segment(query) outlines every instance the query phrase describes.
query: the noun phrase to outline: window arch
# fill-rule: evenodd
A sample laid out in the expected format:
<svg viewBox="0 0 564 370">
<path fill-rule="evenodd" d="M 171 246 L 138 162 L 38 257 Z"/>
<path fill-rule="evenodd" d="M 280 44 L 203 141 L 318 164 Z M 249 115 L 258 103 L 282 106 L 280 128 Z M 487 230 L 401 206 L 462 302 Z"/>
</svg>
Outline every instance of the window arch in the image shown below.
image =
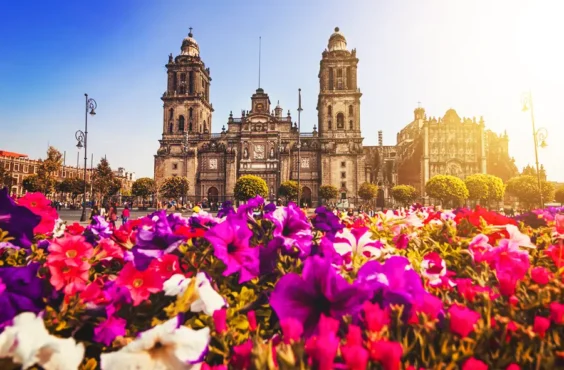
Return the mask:
<svg viewBox="0 0 564 370">
<path fill-rule="evenodd" d="M 344 115 L 343 113 L 339 113 L 338 115 L 337 113 L 337 128 L 339 129 L 343 129 L 344 127 Z"/>
<path fill-rule="evenodd" d="M 209 131 L 207 129 L 206 122 L 204 119 L 203 124 L 204 133 L 205 132 Z"/>
<path fill-rule="evenodd" d="M 328 73 L 329 74 L 328 78 L 329 90 L 333 90 L 334 88 L 333 68 L 329 68 Z"/>
<path fill-rule="evenodd" d="M 169 133 L 173 133 L 174 124 L 171 122 L 169 124 Z"/>
<path fill-rule="evenodd" d="M 175 109 L 171 108 L 169 110 L 169 120 L 172 120 L 174 116 L 174 110 Z"/>
<path fill-rule="evenodd" d="M 327 109 L 328 116 L 332 116 L 332 107 L 330 104 Z"/>
<path fill-rule="evenodd" d="M 179 124 L 178 131 L 183 132 L 184 130 L 185 124 L 185 120 L 183 115 L 182 114 L 179 118 Z"/>
<path fill-rule="evenodd" d="M 353 120 L 350 120 L 349 123 L 349 130 L 353 130 Z"/>
<path fill-rule="evenodd" d="M 354 112 L 354 110 L 353 105 L 349 105 L 349 116 L 352 116 Z"/>
<path fill-rule="evenodd" d="M 193 114 L 193 109 L 191 106 L 189 109 L 189 118 L 192 118 Z"/>
</svg>

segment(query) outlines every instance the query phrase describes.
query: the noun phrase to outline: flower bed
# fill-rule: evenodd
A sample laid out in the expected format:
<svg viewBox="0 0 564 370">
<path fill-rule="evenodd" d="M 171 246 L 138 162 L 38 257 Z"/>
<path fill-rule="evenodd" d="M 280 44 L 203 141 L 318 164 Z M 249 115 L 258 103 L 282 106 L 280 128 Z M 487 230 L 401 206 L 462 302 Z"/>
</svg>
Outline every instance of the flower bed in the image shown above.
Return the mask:
<svg viewBox="0 0 564 370">
<path fill-rule="evenodd" d="M 237 210 L 224 206 L 217 218 L 203 212 L 188 218 L 159 211 L 113 230 L 101 217 L 85 228 L 78 224 L 64 225 L 42 195 L 29 194 L 14 203 L 2 189 L 0 197 L 0 368 L 87 369 L 334 369 L 555 369 L 564 367 L 564 216 L 561 209 L 539 210 L 514 220 L 479 208 L 442 212 L 416 205 L 407 211 L 380 213 L 373 217 L 340 217 L 320 207 L 310 219 L 295 205 L 277 208 L 256 197 Z"/>
</svg>

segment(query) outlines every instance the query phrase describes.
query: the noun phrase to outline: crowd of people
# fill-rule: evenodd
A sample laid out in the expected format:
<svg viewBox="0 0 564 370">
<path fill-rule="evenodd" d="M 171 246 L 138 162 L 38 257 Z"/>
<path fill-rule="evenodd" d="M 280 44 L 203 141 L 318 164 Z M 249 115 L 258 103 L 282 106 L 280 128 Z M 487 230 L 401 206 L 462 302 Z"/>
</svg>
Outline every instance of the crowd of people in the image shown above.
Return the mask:
<svg viewBox="0 0 564 370">
<path fill-rule="evenodd" d="M 117 203 L 113 202 L 113 203 L 102 205 L 100 208 L 96 203 L 92 208 L 90 218 L 91 222 L 94 218 L 94 216 L 102 216 L 109 223 L 112 228 L 116 228 L 116 222 L 118 219 L 118 208 Z M 131 214 L 130 211 L 130 205 L 127 203 L 125 203 L 120 216 L 122 224 L 125 224 L 129 219 Z"/>
</svg>

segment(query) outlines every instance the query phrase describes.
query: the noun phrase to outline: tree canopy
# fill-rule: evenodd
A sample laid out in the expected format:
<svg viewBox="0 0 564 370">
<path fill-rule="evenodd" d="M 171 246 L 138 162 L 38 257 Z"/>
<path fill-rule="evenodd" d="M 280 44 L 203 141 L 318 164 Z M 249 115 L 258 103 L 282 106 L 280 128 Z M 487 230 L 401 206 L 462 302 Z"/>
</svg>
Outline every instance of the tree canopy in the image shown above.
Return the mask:
<svg viewBox="0 0 564 370">
<path fill-rule="evenodd" d="M 417 199 L 418 195 L 417 190 L 413 186 L 409 185 L 395 185 L 391 190 L 391 194 L 394 199 L 405 206 L 407 206 L 411 204 Z"/>
<path fill-rule="evenodd" d="M 135 181 L 132 186 L 131 192 L 133 196 L 137 196 L 142 198 L 144 200 L 156 192 L 156 186 L 155 182 L 152 178 L 144 177 L 145 178 L 140 178 Z"/>
<path fill-rule="evenodd" d="M 450 202 L 452 202 L 456 205 L 460 204 L 463 200 L 468 199 L 469 193 L 464 182 L 459 177 L 448 175 L 436 175 L 427 182 L 424 189 L 429 197 L 439 200 L 443 204 Z"/>
<path fill-rule="evenodd" d="M 378 186 L 374 184 L 366 182 L 363 182 L 359 188 L 358 193 L 358 194 L 360 198 L 366 201 L 369 201 L 375 198 L 376 198 L 378 190 Z"/>
<path fill-rule="evenodd" d="M 268 188 L 267 184 L 264 179 L 254 175 L 242 175 L 236 182 L 234 190 L 234 195 L 236 199 L 242 201 L 246 201 L 258 195 L 264 197 L 268 197 Z"/>
<path fill-rule="evenodd" d="M 492 175 L 479 173 L 481 174 L 474 174 L 467 177 L 464 181 L 469 193 L 468 199 L 482 202 L 486 204 L 491 201 L 501 201 L 504 195 L 505 187 L 502 180 L 498 177 Z"/>
<path fill-rule="evenodd" d="M 94 171 L 92 175 L 92 180 L 93 190 L 99 194 L 102 199 L 112 195 L 111 193 L 115 188 L 114 175 L 108 161 L 104 158 L 102 158 Z"/>
<path fill-rule="evenodd" d="M 161 185 L 159 190 L 161 195 L 166 198 L 177 200 L 182 197 L 182 198 L 186 197 L 189 190 L 189 183 L 187 177 L 172 176 L 165 179 Z"/>
<path fill-rule="evenodd" d="M 562 186 L 555 190 L 555 201 L 561 204 L 561 205 L 564 204 L 564 186 Z"/>
<path fill-rule="evenodd" d="M 335 199 L 337 198 L 339 193 L 337 188 L 335 186 L 331 185 L 322 185 L 319 189 L 319 196 L 323 199 L 328 200 Z"/>
<path fill-rule="evenodd" d="M 285 197 L 289 200 L 296 200 L 298 195 L 298 185 L 297 181 L 289 180 L 281 183 L 279 190 L 280 197 L 281 196 Z"/>
<path fill-rule="evenodd" d="M 513 178 L 508 181 L 506 187 L 506 191 L 511 195 L 516 197 L 525 208 L 530 208 L 536 206 L 540 206 L 540 194 L 537 177 L 532 175 L 522 175 Z M 541 188 L 544 202 L 549 202 L 553 200 L 554 194 L 554 186 L 547 181 L 541 180 Z"/>
</svg>

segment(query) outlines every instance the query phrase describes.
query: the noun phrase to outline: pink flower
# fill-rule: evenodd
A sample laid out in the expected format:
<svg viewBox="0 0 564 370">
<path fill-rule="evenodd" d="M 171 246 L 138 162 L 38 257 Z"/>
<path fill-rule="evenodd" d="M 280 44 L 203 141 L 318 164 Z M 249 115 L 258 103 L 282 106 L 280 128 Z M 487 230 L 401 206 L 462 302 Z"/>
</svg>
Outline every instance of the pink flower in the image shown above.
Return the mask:
<svg viewBox="0 0 564 370">
<path fill-rule="evenodd" d="M 549 307 L 550 309 L 550 316 L 552 321 L 556 324 L 564 324 L 564 304 L 561 304 L 557 302 L 552 302 Z"/>
<path fill-rule="evenodd" d="M 294 318 L 292 317 L 281 320 L 280 325 L 282 330 L 284 343 L 288 344 L 299 341 L 303 332 L 303 326 L 301 322 Z"/>
<path fill-rule="evenodd" d="M 538 334 L 541 339 L 543 339 L 547 330 L 549 329 L 550 325 L 550 320 L 544 317 L 540 316 L 535 316 L 533 328 L 533 331 Z"/>
<path fill-rule="evenodd" d="M 555 217 L 554 222 L 555 220 L 555 230 L 559 235 L 564 236 L 564 214 L 556 214 Z"/>
<path fill-rule="evenodd" d="M 520 366 L 514 363 L 510 364 L 506 369 L 507 370 L 521 370 Z"/>
<path fill-rule="evenodd" d="M 361 328 L 355 325 L 351 324 L 348 327 L 348 332 L 346 336 L 346 346 L 362 346 L 362 333 Z"/>
<path fill-rule="evenodd" d="M 399 234 L 393 238 L 393 242 L 395 245 L 397 249 L 406 249 L 409 243 L 409 237 L 407 234 L 401 233 Z"/>
<path fill-rule="evenodd" d="M 480 314 L 466 307 L 455 304 L 449 308 L 448 312 L 450 315 L 450 328 L 451 332 L 459 335 L 463 338 L 467 337 L 474 330 L 474 326 L 480 318 Z"/>
<path fill-rule="evenodd" d="M 251 362 L 251 355 L 253 347 L 252 341 L 250 339 L 245 342 L 237 346 L 233 347 L 233 356 L 231 357 L 230 364 L 234 369 L 238 369 L 243 370 L 250 368 Z"/>
<path fill-rule="evenodd" d="M 138 271 L 134 266 L 132 262 L 127 262 L 120 272 L 116 281 L 117 285 L 127 288 L 130 292 L 134 307 L 137 306 L 149 298 L 150 294 L 161 292 L 163 285 L 163 281 L 159 274 L 150 268 L 144 271 Z"/>
<path fill-rule="evenodd" d="M 553 277 L 551 272 L 545 268 L 543 267 L 536 267 L 531 270 L 531 279 L 536 283 L 540 285 L 546 285 Z"/>
<path fill-rule="evenodd" d="M 334 332 L 323 332 L 317 337 L 311 337 L 306 344 L 306 352 L 317 366 L 315 367 L 320 370 L 334 370 L 334 359 L 339 346 L 339 339 Z"/>
<path fill-rule="evenodd" d="M 365 370 L 368 364 L 369 354 L 367 350 L 360 345 L 355 345 L 353 346 L 345 346 L 341 347 L 341 352 L 347 366 L 349 370 Z"/>
<path fill-rule="evenodd" d="M 417 316 L 417 313 L 425 314 L 427 320 L 436 320 L 441 312 L 443 307 L 443 301 L 439 298 L 429 293 L 425 293 L 423 297 L 422 303 L 415 306 L 412 318 L 410 320 L 410 324 L 419 323 L 419 320 Z"/>
<path fill-rule="evenodd" d="M 499 289 L 500 293 L 504 296 L 510 296 L 515 294 L 517 283 L 518 281 L 509 274 L 506 272 L 500 272 L 502 273 L 498 273 L 497 277 L 499 282 Z"/>
<path fill-rule="evenodd" d="M 106 346 L 110 346 L 114 339 L 120 336 L 126 336 L 126 329 L 127 321 L 121 318 L 113 316 L 109 316 L 108 319 L 103 322 L 94 329 L 94 342 L 102 343 Z"/>
<path fill-rule="evenodd" d="M 41 221 L 34 229 L 34 234 L 48 234 L 52 233 L 57 219 L 58 219 L 58 214 L 54 208 L 50 206 L 51 201 L 45 198 L 43 194 L 39 192 L 29 193 L 18 199 L 18 204 L 27 208 L 37 215 L 41 217 Z"/>
<path fill-rule="evenodd" d="M 85 290 L 87 282 L 89 281 L 89 274 L 90 264 L 87 262 L 83 262 L 77 266 L 69 266 L 63 261 L 55 261 L 51 262 L 46 262 L 51 275 L 50 282 L 56 290 L 60 290 L 64 288 L 65 295 L 70 296 Z"/>
<path fill-rule="evenodd" d="M 556 266 L 556 267 L 560 268 L 564 267 L 564 244 L 561 239 L 558 245 L 553 245 L 546 250 L 545 253 L 546 254 L 553 260 L 553 262 Z M 564 234 L 562 234 L 563 239 L 564 238 Z"/>
<path fill-rule="evenodd" d="M 488 243 L 489 239 L 486 235 L 482 234 L 477 234 L 469 244 L 468 249 L 474 260 L 474 262 L 478 264 L 486 260 L 487 252 L 491 250 L 492 246 Z"/>
<path fill-rule="evenodd" d="M 372 240 L 372 232 L 366 227 L 350 229 L 346 228 L 336 234 L 335 240 L 333 245 L 335 249 L 335 251 L 349 261 L 348 267 L 352 267 L 352 258 L 356 256 L 362 255 L 368 258 L 378 258 L 382 254 L 381 249 L 384 245 L 378 240 Z"/>
<path fill-rule="evenodd" d="M 381 309 L 379 305 L 367 301 L 363 304 L 364 318 L 366 327 L 369 331 L 378 333 L 387 325 L 389 324 L 389 313 L 385 309 Z"/>
<path fill-rule="evenodd" d="M 257 327 L 256 312 L 251 310 L 252 311 L 247 312 L 247 317 L 249 324 L 249 329 L 252 331 L 256 331 Z"/>
<path fill-rule="evenodd" d="M 530 237 L 520 232 L 517 226 L 508 224 L 506 225 L 506 229 L 509 235 L 509 247 L 513 249 L 518 249 L 519 247 L 536 248 L 536 246 L 531 243 Z"/>
<path fill-rule="evenodd" d="M 58 262 L 62 262 L 66 265 L 76 267 L 80 266 L 91 257 L 93 253 L 93 249 L 91 244 L 87 242 L 83 236 L 70 236 L 66 236 L 58 239 L 54 239 L 48 248 L 49 254 L 47 258 L 48 263 Z"/>
<path fill-rule="evenodd" d="M 111 239 L 104 238 L 99 242 L 98 246 L 101 250 L 96 258 L 107 260 L 116 259 L 124 260 L 124 252 L 121 246 L 117 244 Z"/>
<path fill-rule="evenodd" d="M 369 341 L 370 358 L 375 361 L 379 362 L 385 370 L 399 370 L 401 366 L 401 358 L 403 355 L 403 349 L 400 343 L 383 340 Z"/>
<path fill-rule="evenodd" d="M 510 242 L 508 239 L 504 239 L 499 242 L 499 246 L 489 251 L 487 256 L 489 265 L 495 269 L 497 273 L 504 272 L 509 274 L 514 280 L 521 280 L 526 274 L 530 266 L 529 256 L 528 252 L 520 250 L 518 247 L 512 247 Z"/>
<path fill-rule="evenodd" d="M 80 293 L 80 299 L 85 303 L 91 303 L 98 304 L 105 303 L 107 300 L 104 294 L 103 288 L 104 284 L 103 280 L 100 277 L 86 286 L 85 290 Z"/>
<path fill-rule="evenodd" d="M 169 254 L 164 254 L 163 256 L 157 259 L 153 259 L 151 262 L 150 268 L 153 268 L 155 272 L 159 274 L 164 281 L 168 280 L 171 277 L 175 274 L 182 274 L 180 267 L 179 257 L 177 255 Z"/>
<path fill-rule="evenodd" d="M 213 319 L 215 327 L 216 332 L 220 334 L 224 334 L 227 330 L 227 324 L 226 320 L 227 316 L 227 312 L 225 308 L 221 308 L 223 309 L 215 310 L 213 313 Z"/>
<path fill-rule="evenodd" d="M 442 285 L 442 280 L 441 278 L 447 274 L 447 270 L 445 261 L 441 258 L 439 254 L 435 252 L 430 252 L 425 255 L 421 264 L 421 275 L 428 279 L 430 285 L 433 286 Z"/>
<path fill-rule="evenodd" d="M 465 361 L 465 362 L 462 367 L 462 370 L 488 370 L 488 366 L 483 362 L 473 357 L 472 357 Z"/>
</svg>

